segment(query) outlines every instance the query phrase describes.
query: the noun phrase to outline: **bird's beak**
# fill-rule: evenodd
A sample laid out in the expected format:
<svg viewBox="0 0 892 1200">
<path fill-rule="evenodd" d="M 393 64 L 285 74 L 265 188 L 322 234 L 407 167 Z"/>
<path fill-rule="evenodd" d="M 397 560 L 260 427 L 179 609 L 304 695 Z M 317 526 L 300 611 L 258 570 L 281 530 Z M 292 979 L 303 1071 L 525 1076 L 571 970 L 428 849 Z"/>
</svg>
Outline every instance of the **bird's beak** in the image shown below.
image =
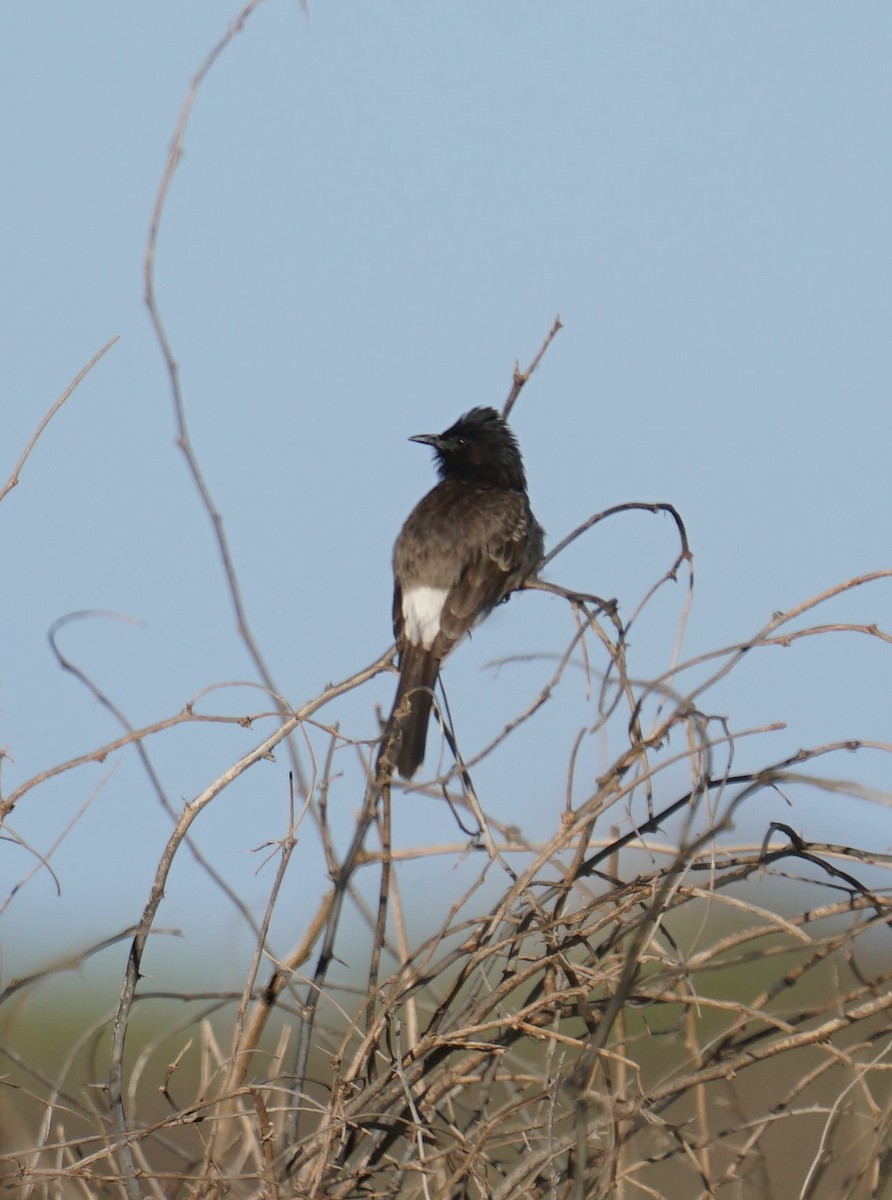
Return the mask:
<svg viewBox="0 0 892 1200">
<path fill-rule="evenodd" d="M 439 435 L 431 434 L 422 434 L 413 436 L 408 439 L 412 442 L 428 445 L 437 448 L 441 443 L 441 439 Z"/>
</svg>

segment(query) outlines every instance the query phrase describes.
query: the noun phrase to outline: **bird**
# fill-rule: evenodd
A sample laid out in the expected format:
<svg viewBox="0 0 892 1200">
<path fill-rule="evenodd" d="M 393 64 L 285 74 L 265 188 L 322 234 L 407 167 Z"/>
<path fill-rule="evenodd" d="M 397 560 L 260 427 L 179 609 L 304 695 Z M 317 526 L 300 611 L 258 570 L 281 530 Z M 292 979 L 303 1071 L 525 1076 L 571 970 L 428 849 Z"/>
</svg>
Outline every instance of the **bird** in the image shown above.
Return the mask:
<svg viewBox="0 0 892 1200">
<path fill-rule="evenodd" d="M 535 575 L 544 553 L 544 532 L 531 510 L 519 444 L 504 418 L 492 407 L 474 407 L 441 434 L 419 434 L 408 440 L 433 447 L 439 481 L 410 512 L 395 542 L 392 559 L 394 583 L 392 620 L 398 655 L 399 681 L 392 711 L 385 729 L 378 760 L 410 780 L 423 761 L 434 689 L 442 661 L 479 620 Z"/>
</svg>

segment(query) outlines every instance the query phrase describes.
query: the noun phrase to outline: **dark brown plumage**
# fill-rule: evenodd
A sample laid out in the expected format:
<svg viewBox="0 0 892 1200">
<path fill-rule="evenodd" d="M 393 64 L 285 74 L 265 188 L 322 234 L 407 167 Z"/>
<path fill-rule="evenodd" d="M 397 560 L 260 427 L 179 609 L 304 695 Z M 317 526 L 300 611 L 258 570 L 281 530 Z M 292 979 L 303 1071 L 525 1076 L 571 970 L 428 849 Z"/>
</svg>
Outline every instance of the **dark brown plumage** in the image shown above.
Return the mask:
<svg viewBox="0 0 892 1200">
<path fill-rule="evenodd" d="M 433 446 L 441 482 L 421 500 L 406 521 L 396 541 L 393 554 L 394 583 L 393 626 L 399 654 L 400 682 L 380 753 L 406 778 L 411 778 L 423 761 L 429 716 L 440 662 L 474 624 L 534 574 L 543 554 L 544 533 L 530 509 L 521 454 L 508 425 L 493 408 L 473 408 L 441 435 L 420 435 L 410 440 Z"/>
</svg>

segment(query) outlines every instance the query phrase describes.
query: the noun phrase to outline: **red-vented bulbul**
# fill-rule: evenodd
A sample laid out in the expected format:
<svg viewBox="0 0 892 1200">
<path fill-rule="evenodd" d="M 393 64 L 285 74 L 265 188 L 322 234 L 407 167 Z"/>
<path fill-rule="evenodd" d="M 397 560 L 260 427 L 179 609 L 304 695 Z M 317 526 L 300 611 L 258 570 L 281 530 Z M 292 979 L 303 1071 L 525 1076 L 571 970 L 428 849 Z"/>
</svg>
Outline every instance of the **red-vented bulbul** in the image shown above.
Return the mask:
<svg viewBox="0 0 892 1200">
<path fill-rule="evenodd" d="M 477 407 L 467 413 L 441 435 L 422 434 L 409 439 L 433 447 L 440 481 L 417 505 L 404 524 L 393 550 L 394 593 L 393 624 L 398 651 L 400 676 L 395 702 L 383 739 L 381 755 L 407 779 L 412 777 L 423 760 L 433 693 L 441 661 L 473 625 L 534 574 L 543 555 L 544 533 L 531 511 L 520 449 L 505 420 L 491 407 Z"/>
</svg>

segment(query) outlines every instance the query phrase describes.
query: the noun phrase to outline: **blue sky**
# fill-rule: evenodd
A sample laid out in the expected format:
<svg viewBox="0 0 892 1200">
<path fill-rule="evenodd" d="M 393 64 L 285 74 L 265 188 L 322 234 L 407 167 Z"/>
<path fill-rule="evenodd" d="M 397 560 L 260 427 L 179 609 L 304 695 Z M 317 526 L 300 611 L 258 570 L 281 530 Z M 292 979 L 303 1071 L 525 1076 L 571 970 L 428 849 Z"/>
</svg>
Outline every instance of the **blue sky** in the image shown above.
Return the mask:
<svg viewBox="0 0 892 1200">
<path fill-rule="evenodd" d="M 696 588 L 685 648 L 688 655 L 746 638 L 779 611 L 854 575 L 890 566 L 889 280 L 892 276 L 891 9 L 804 3 L 330 5 L 264 0 L 214 68 L 197 99 L 163 220 L 157 258 L 157 296 L 180 369 L 191 437 L 230 540 L 252 629 L 280 687 L 295 705 L 375 658 L 390 641 L 390 546 L 404 516 L 434 479 L 428 455 L 408 435 L 443 428 L 472 405 L 503 403 L 515 360 L 529 361 L 558 312 L 566 323 L 512 416 L 524 451 L 534 508 L 553 542 L 594 511 L 626 500 L 671 501 L 685 517 L 695 557 Z M 83 608 L 115 611 L 143 624 L 96 619 L 67 626 L 61 644 L 137 724 L 165 717 L 210 683 L 255 678 L 236 630 L 210 528 L 178 451 L 168 382 L 142 296 L 148 223 L 179 109 L 193 74 L 236 10 L 215 2 L 52 5 L 35 0 L 8 13 L 0 58 L 3 103 L 0 364 L 4 480 L 41 416 L 80 368 L 113 334 L 119 340 L 51 424 L 0 512 L 5 578 L 0 649 L 0 737 L 4 794 L 40 770 L 116 736 L 114 721 L 50 656 L 45 633 L 58 617 Z M 59 900 L 46 873 L 27 884 L 4 916 L 8 973 L 136 919 L 168 825 L 131 756 L 64 776 L 24 800 L 11 824 L 42 853 L 97 787 L 91 807 L 53 859 L 64 889 Z M 763 761 L 837 736 L 888 739 L 889 664 L 879 642 L 843 635 L 749 661 L 714 701 L 738 728 L 788 721 L 761 752 Z M 448 665 L 447 683 L 461 732 L 494 731 L 536 674 L 494 679 L 482 664 L 519 649 L 558 651 L 573 631 L 569 616 L 549 597 L 523 596 L 498 613 Z M 628 514 L 591 533 L 551 570 L 554 580 L 618 599 L 628 613 L 675 555 L 672 527 L 664 518 Z M 251 849 L 283 834 L 288 810 L 285 756 L 224 797 L 200 828 L 204 846 L 257 904 L 268 884 Z M 491 810 L 537 836 L 554 825 L 569 744 L 558 708 L 489 782 Z M 256 731 L 185 730 L 158 739 L 156 765 L 175 804 L 192 796 L 260 737 Z M 840 841 L 863 825 L 874 845 L 891 843 L 887 810 L 806 802 L 790 810 L 758 809 L 753 836 L 773 817 Z M 640 675 L 668 666 L 685 594 L 667 588 L 632 639 Z M 183 863 L 160 923 L 221 922 L 219 901 Z M 891 625 L 889 583 L 834 601 L 822 619 Z M 446 809 L 415 800 L 403 809 L 407 837 L 456 838 Z M 387 707 L 393 682 L 383 678 L 342 710 L 360 736 L 373 735 L 375 702 Z M 880 787 L 887 770 L 867 756 L 846 770 Z M 230 711 L 263 706 L 244 690 L 214 702 Z M 6 845 L 9 887 L 32 861 Z M 337 798 L 349 814 L 358 802 L 355 778 Z"/>
</svg>

